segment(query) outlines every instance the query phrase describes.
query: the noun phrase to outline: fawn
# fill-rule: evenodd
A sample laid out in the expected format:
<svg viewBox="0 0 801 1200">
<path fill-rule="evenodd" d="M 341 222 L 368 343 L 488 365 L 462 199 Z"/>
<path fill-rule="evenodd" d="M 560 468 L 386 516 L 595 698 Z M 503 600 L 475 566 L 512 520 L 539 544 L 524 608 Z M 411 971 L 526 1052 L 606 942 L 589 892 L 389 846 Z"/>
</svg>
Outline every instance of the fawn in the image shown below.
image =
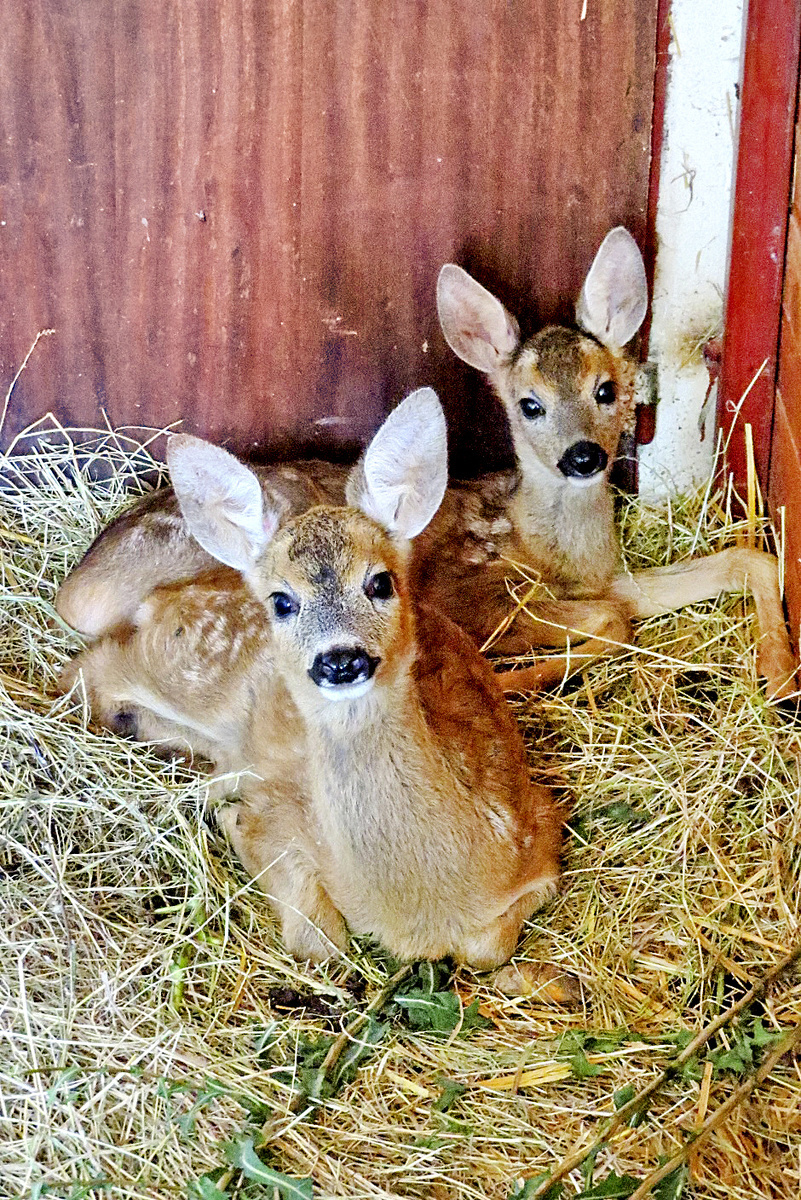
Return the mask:
<svg viewBox="0 0 801 1200">
<path fill-rule="evenodd" d="M 495 653 L 514 656 L 538 648 L 569 648 L 502 677 L 505 690 L 517 691 L 555 682 L 600 654 L 614 653 L 631 640 L 631 622 L 748 586 L 754 597 L 759 627 L 758 666 L 772 698 L 790 694 L 795 686 L 795 665 L 784 619 L 775 557 L 755 550 L 734 548 L 660 568 L 630 573 L 624 567 L 615 528 L 609 474 L 619 440 L 634 410 L 634 363 L 623 349 L 639 329 L 647 309 L 647 285 L 640 252 L 627 230 L 619 226 L 606 236 L 586 277 L 577 306 L 578 328 L 546 327 L 522 344 L 517 323 L 494 296 L 459 267 L 448 263 L 440 272 L 436 296 L 443 334 L 457 355 L 487 375 L 508 414 L 517 460 L 516 469 L 450 485 L 439 513 L 415 545 L 412 568 L 413 588 L 483 645 L 512 609 L 507 580 L 517 564 L 540 582 L 539 592 L 492 645 Z M 171 492 L 164 490 L 141 502 L 102 533 L 59 590 L 56 605 L 65 622 L 93 637 L 130 618 L 146 594 L 160 583 L 195 577 L 213 561 L 191 537 Z M 287 517 L 320 500 L 341 503 L 347 472 L 315 462 L 259 470 L 264 495 Z"/>
<path fill-rule="evenodd" d="M 466 635 L 443 614 L 414 603 L 409 580 L 410 541 L 429 523 L 441 501 L 447 480 L 446 423 L 435 393 L 424 388 L 408 397 L 388 418 L 347 480 L 348 507 L 316 506 L 285 521 L 280 506 L 265 500 L 259 478 L 227 452 L 190 436 L 172 437 L 167 451 L 173 483 L 188 526 L 208 553 L 234 570 L 155 590 L 140 607 L 132 628 L 108 635 L 74 661 L 71 677 L 81 670 L 97 711 L 113 710 L 124 693 L 143 706 L 145 720 L 202 747 L 224 769 L 250 769 L 239 800 L 222 811 L 222 822 L 244 864 L 266 890 L 281 920 L 286 946 L 300 958 L 323 958 L 345 945 L 346 930 L 373 935 L 398 957 L 437 958 L 448 955 L 484 970 L 510 957 L 525 919 L 556 891 L 561 822 L 548 789 L 530 783 L 523 740 L 489 665 Z"/>
<path fill-rule="evenodd" d="M 634 413 L 634 362 L 623 349 L 641 326 L 647 307 L 647 285 L 641 255 L 631 235 L 620 226 L 606 236 L 586 278 L 576 308 L 578 329 L 550 325 L 522 343 L 517 322 L 494 296 L 457 265 L 446 264 L 440 272 L 436 299 L 445 340 L 459 357 L 487 375 L 508 416 L 518 469 L 451 487 L 439 514 L 418 544 L 415 561 L 418 578 L 428 580 L 427 596 L 482 644 L 509 608 L 506 578 L 513 562 L 541 582 L 541 591 L 493 644 L 494 652 L 513 656 L 541 646 L 558 647 L 575 638 L 580 644 L 503 677 L 508 691 L 554 683 L 598 653 L 613 653 L 631 640 L 630 620 L 645 618 L 748 586 L 754 598 L 759 626 L 758 666 L 771 697 L 787 696 L 795 689 L 795 666 L 781 602 L 777 561 L 771 554 L 735 547 L 665 567 L 629 572 L 624 567 L 615 527 L 609 474 L 621 435 Z"/>
</svg>

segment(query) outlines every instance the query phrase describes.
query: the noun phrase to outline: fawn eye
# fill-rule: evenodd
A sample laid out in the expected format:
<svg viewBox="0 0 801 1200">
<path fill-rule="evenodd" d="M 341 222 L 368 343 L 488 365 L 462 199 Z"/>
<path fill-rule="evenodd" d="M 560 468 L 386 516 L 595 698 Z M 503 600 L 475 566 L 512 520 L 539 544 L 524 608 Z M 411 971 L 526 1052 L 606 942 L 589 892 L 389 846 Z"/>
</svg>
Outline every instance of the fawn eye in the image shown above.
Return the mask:
<svg viewBox="0 0 801 1200">
<path fill-rule="evenodd" d="M 277 592 L 272 594 L 272 599 L 274 611 L 277 618 L 283 620 L 297 613 L 299 609 L 299 604 L 294 598 L 287 594 L 282 592 Z"/>
<path fill-rule="evenodd" d="M 596 402 L 600 405 L 610 405 L 614 403 L 616 399 L 616 389 L 614 383 L 610 380 L 600 383 L 597 389 L 595 395 Z"/>
<path fill-rule="evenodd" d="M 526 419 L 532 420 L 541 417 L 545 415 L 545 407 L 535 396 L 526 396 L 520 402 L 520 407 Z"/>
<path fill-rule="evenodd" d="M 387 600 L 394 594 L 394 590 L 392 578 L 389 572 L 384 571 L 377 573 L 366 582 L 364 586 L 364 591 L 367 597 L 372 600 Z"/>
</svg>

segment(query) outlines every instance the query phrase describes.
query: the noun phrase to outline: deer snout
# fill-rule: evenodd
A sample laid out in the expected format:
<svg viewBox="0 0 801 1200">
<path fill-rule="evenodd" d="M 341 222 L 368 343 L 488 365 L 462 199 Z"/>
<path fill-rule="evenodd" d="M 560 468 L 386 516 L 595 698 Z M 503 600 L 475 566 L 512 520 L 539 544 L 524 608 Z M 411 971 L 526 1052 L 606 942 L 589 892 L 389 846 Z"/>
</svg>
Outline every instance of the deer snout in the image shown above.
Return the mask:
<svg viewBox="0 0 801 1200">
<path fill-rule="evenodd" d="M 317 654 L 308 673 L 315 684 L 322 688 L 340 688 L 365 683 L 371 679 L 381 659 L 371 656 L 360 646 L 351 647 L 339 646 Z"/>
<path fill-rule="evenodd" d="M 604 471 L 608 462 L 607 452 L 598 444 L 584 440 L 575 443 L 566 450 L 557 464 L 560 471 L 567 477 L 582 479 L 589 479 Z"/>
</svg>

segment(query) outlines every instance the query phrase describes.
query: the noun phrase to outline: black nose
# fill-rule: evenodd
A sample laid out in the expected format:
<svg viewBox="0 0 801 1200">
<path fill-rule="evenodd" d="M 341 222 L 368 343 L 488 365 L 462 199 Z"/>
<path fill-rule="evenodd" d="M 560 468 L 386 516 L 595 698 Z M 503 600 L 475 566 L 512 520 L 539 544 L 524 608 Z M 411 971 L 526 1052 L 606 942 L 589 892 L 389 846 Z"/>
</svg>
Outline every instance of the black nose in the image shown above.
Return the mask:
<svg viewBox="0 0 801 1200">
<path fill-rule="evenodd" d="M 371 678 L 381 659 L 372 657 L 362 648 L 358 647 L 335 647 L 328 651 L 317 655 L 308 673 L 317 686 L 341 686 L 365 681 Z"/>
<path fill-rule="evenodd" d="M 589 478 L 604 470 L 607 466 L 608 456 L 605 450 L 597 444 L 587 441 L 579 441 L 567 449 L 557 464 L 561 472 L 566 476 L 570 477 Z"/>
</svg>

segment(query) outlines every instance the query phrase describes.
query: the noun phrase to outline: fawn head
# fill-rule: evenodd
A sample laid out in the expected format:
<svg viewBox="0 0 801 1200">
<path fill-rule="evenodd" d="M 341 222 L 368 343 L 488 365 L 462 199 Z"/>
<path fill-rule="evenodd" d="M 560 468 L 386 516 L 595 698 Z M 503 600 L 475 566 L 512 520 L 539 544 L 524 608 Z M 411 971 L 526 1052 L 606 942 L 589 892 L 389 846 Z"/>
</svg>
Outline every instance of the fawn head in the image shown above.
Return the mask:
<svg viewBox="0 0 801 1200">
<path fill-rule="evenodd" d="M 407 576 L 408 542 L 426 526 L 440 505 L 447 482 L 447 443 L 444 416 L 435 392 L 422 388 L 406 398 L 383 424 L 350 476 L 347 489 L 348 507 L 315 507 L 279 527 L 279 514 L 269 509 L 255 474 L 226 451 L 190 436 L 180 435 L 170 439 L 168 457 L 173 485 L 189 527 L 204 549 L 222 562 L 239 570 L 266 612 L 273 634 L 277 663 L 296 699 L 354 699 L 371 689 L 377 678 L 391 678 L 413 647 Z"/>
<path fill-rule="evenodd" d="M 491 293 L 458 266 L 448 263 L 441 269 L 437 289 L 438 314 L 446 341 L 458 356 L 488 376 L 507 413 L 517 456 L 524 475 L 539 477 L 545 472 L 570 485 L 588 486 L 605 479 L 616 453 L 620 435 L 634 416 L 634 365 L 623 350 L 642 324 L 647 307 L 647 284 L 640 251 L 626 228 L 616 227 L 604 239 L 584 283 L 576 308 L 577 328 L 548 326 L 523 343 L 517 322 Z"/>
</svg>

